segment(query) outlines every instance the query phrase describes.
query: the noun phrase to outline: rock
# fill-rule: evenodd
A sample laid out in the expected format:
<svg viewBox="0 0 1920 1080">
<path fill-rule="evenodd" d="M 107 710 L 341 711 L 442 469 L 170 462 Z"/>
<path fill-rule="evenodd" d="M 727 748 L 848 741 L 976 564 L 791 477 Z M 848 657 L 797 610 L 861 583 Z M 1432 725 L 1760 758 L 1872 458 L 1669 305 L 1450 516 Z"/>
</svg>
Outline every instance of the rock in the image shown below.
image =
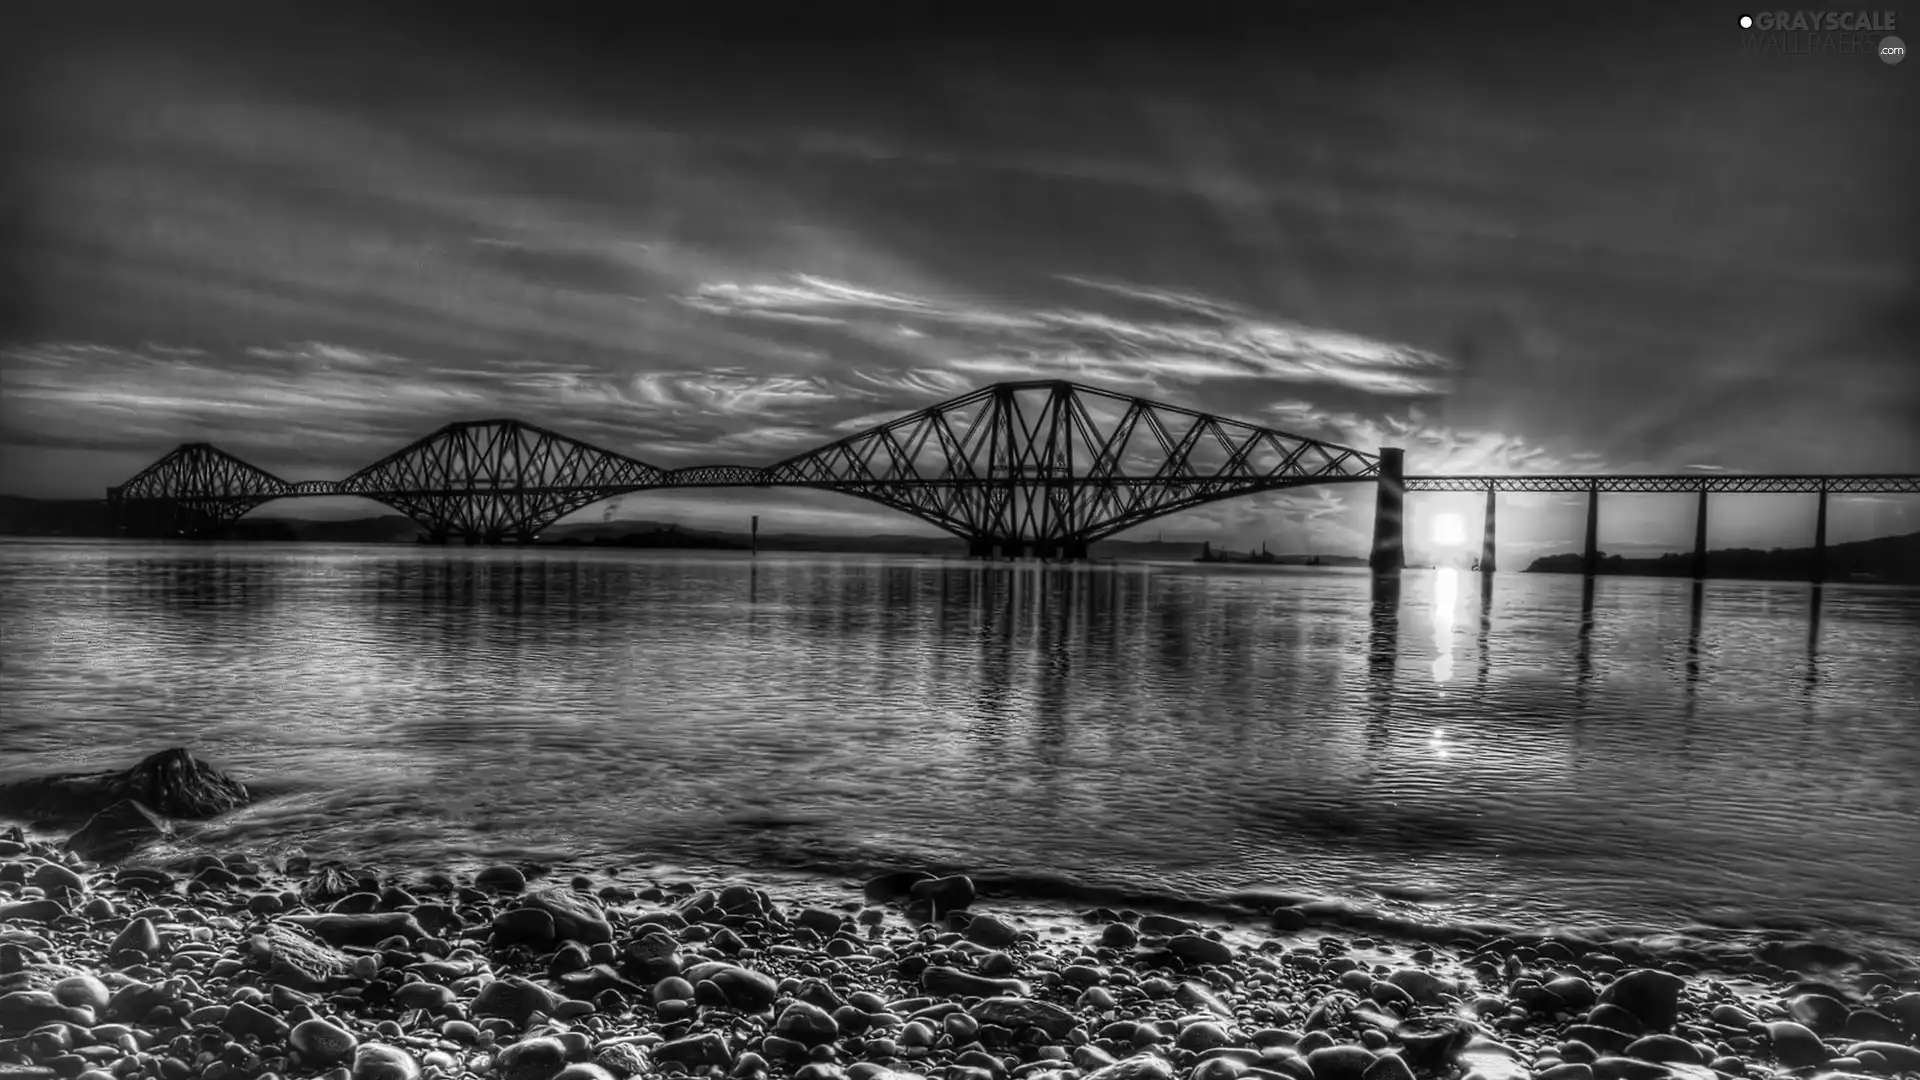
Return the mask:
<svg viewBox="0 0 1920 1080">
<path fill-rule="evenodd" d="M 1812 1030 L 1795 1021 L 1776 1021 L 1763 1025 L 1775 1055 L 1781 1062 L 1792 1069 L 1822 1064 L 1828 1060 L 1829 1055 L 1826 1047 Z"/>
<path fill-rule="evenodd" d="M 564 1068 L 553 1076 L 551 1080 L 616 1080 L 608 1068 L 596 1063 L 575 1063 Z"/>
<path fill-rule="evenodd" d="M 89 1010 L 64 1004 L 49 990 L 22 990 L 0 995 L 0 1030 L 23 1032 L 47 1023 L 60 1022 L 91 1026 L 94 1016 Z"/>
<path fill-rule="evenodd" d="M 1597 1080 L 1672 1080 L 1673 1073 L 1661 1064 L 1620 1056 L 1602 1056 L 1594 1061 L 1590 1067 Z"/>
<path fill-rule="evenodd" d="M 100 979 L 90 974 L 82 974 L 60 979 L 52 988 L 52 993 L 63 1005 L 92 1009 L 96 1014 L 104 1013 L 111 1000 L 111 993 Z"/>
<path fill-rule="evenodd" d="M 494 865 L 481 870 L 475 877 L 475 887 L 485 891 L 512 894 L 519 894 L 525 890 L 527 883 L 524 873 L 517 868 L 509 865 Z"/>
<path fill-rule="evenodd" d="M 1362 1075 L 1362 1080 L 1415 1080 L 1415 1074 L 1406 1061 L 1396 1054 L 1386 1053 L 1377 1056 L 1375 1060 Z"/>
<path fill-rule="evenodd" d="M 819 1006 L 803 1001 L 795 1001 L 780 1013 L 774 1029 L 777 1036 L 810 1046 L 831 1043 L 839 1034 L 838 1024 L 828 1012 Z"/>
<path fill-rule="evenodd" d="M 1121 922 L 1112 922 L 1104 927 L 1099 941 L 1103 947 L 1123 950 L 1135 948 L 1138 944 L 1139 934 L 1133 927 Z"/>
<path fill-rule="evenodd" d="M 1920 991 L 1911 991 L 1877 1002 L 1879 1009 L 1899 1022 L 1910 1037 L 1920 1037 Z"/>
<path fill-rule="evenodd" d="M 909 891 L 912 897 L 931 903 L 937 915 L 953 910 L 963 910 L 971 906 L 978 894 L 971 879 L 963 875 L 952 876 L 915 881 L 910 886 Z"/>
<path fill-rule="evenodd" d="M 1678 976 L 1662 970 L 1642 968 L 1626 972 L 1609 984 L 1598 996 L 1598 1003 L 1614 1005 L 1627 1011 L 1638 1019 L 1651 1031 L 1668 1031 L 1677 1022 L 1680 1008 L 1680 995 L 1686 983 Z"/>
<path fill-rule="evenodd" d="M 566 1051 L 559 1039 L 551 1037 L 536 1037 L 521 1040 L 505 1048 L 495 1057 L 495 1071 L 505 1080 L 549 1080 L 566 1066 Z"/>
<path fill-rule="evenodd" d="M 1596 991 L 1586 979 L 1578 976 L 1563 976 L 1549 981 L 1545 985 L 1545 989 L 1564 1001 L 1574 1010 L 1584 1010 L 1596 1004 L 1598 999 Z"/>
<path fill-rule="evenodd" d="M 594 1063 L 601 1066 L 615 1077 L 620 1078 L 643 1075 L 651 1070 L 651 1061 L 644 1049 L 634 1044 L 617 1042 L 604 1044 L 597 1049 L 594 1055 Z"/>
<path fill-rule="evenodd" d="M 108 954 L 112 956 L 125 952 L 135 952 L 151 956 L 159 951 L 162 943 L 156 928 L 150 919 L 142 917 L 133 920 L 119 932 L 109 947 Z"/>
<path fill-rule="evenodd" d="M 420 1065 L 409 1052 L 398 1047 L 382 1043 L 366 1043 L 356 1048 L 350 1074 L 352 1080 L 419 1080 L 421 1073 Z"/>
<path fill-rule="evenodd" d="M 1169 940 L 1167 950 L 1186 963 L 1219 966 L 1232 962 L 1233 954 L 1232 948 L 1224 943 L 1194 934 L 1182 934 Z"/>
<path fill-rule="evenodd" d="M 1175 1045 L 1180 1049 L 1195 1053 L 1200 1053 L 1232 1044 L 1232 1038 L 1223 1026 L 1214 1021 L 1203 1020 L 1187 1024 L 1181 1028 L 1175 1039 Z"/>
<path fill-rule="evenodd" d="M 1030 988 L 1017 980 L 987 978 L 944 965 L 934 965 L 926 968 L 921 977 L 922 986 L 928 993 L 949 997 L 986 997 L 1007 994 L 1026 995 Z"/>
<path fill-rule="evenodd" d="M 1352 1045 L 1334 1045 L 1313 1050 L 1304 1056 L 1316 1080 L 1361 1080 L 1375 1061 L 1375 1054 L 1363 1047 Z"/>
<path fill-rule="evenodd" d="M 1536 1080 L 1593 1080 L 1593 1069 L 1587 1063 L 1565 1062 L 1544 1070 L 1537 1074 Z"/>
<path fill-rule="evenodd" d="M 1399 1024 L 1392 1033 L 1401 1043 L 1405 1055 L 1411 1063 L 1425 1069 L 1431 1069 L 1452 1058 L 1472 1034 L 1472 1030 L 1465 1022 L 1453 1017 L 1440 1016 L 1416 1018 Z"/>
<path fill-rule="evenodd" d="M 773 979 L 763 973 L 731 965 L 722 965 L 720 970 L 705 975 L 705 979 L 716 985 L 734 1009 L 751 1013 L 771 1009 L 778 999 L 778 988 Z"/>
<path fill-rule="evenodd" d="M 58 895 L 64 892 L 85 893 L 85 882 L 79 874 L 67 867 L 56 863 L 43 863 L 32 872 L 28 879 L 28 883 L 51 895 Z"/>
<path fill-rule="evenodd" d="M 292 925 L 273 922 L 251 940 L 253 955 L 264 963 L 271 980 L 302 990 L 326 989 L 351 978 L 351 960 L 338 950 L 314 940 Z"/>
<path fill-rule="evenodd" d="M 1422 1005 L 1434 1005 L 1439 1003 L 1445 994 L 1452 992 L 1453 987 L 1436 975 L 1419 968 L 1401 968 L 1390 972 L 1384 980 L 1406 992 Z"/>
<path fill-rule="evenodd" d="M 472 1006 L 474 1016 L 491 1016 L 505 1018 L 523 1026 L 535 1012 L 551 1015 L 564 999 L 544 987 L 520 976 L 509 976 L 487 983 L 476 997 Z"/>
<path fill-rule="evenodd" d="M 68 909 L 58 901 L 50 899 L 36 899 L 0 905 L 0 922 L 27 922 L 50 923 L 69 914 Z"/>
<path fill-rule="evenodd" d="M 1172 1069 L 1166 1061 L 1150 1053 L 1140 1053 L 1098 1069 L 1084 1077 L 1083 1080 L 1172 1080 Z"/>
<path fill-rule="evenodd" d="M 668 1041 L 657 1046 L 654 1051 L 654 1057 L 661 1061 L 678 1063 L 693 1068 L 712 1066 L 724 1067 L 732 1063 L 731 1049 L 725 1037 L 718 1032 L 708 1032 Z"/>
<path fill-rule="evenodd" d="M 603 909 L 588 896 L 570 888 L 548 887 L 529 892 L 521 901 L 521 908 L 543 911 L 552 918 L 556 940 L 568 940 L 591 944 L 613 941 L 613 929 Z"/>
<path fill-rule="evenodd" d="M 1898 1041 L 1904 1033 L 1900 1024 L 1894 1018 L 1869 1009 L 1859 1008 L 1850 1011 L 1841 1033 L 1846 1037 L 1858 1041 Z"/>
<path fill-rule="evenodd" d="M 146 845 L 173 836 L 172 826 L 152 809 L 135 800 L 123 799 L 108 806 L 92 816 L 81 829 L 70 836 L 66 843 L 68 849 L 85 858 L 99 862 L 111 862 L 127 857 Z"/>
<path fill-rule="evenodd" d="M 1234 1015 L 1233 1009 L 1208 988 L 1194 981 L 1185 981 L 1177 987 L 1175 996 L 1177 1001 L 1188 1008 L 1204 1010 L 1224 1019 L 1233 1019 Z"/>
<path fill-rule="evenodd" d="M 237 1037 L 253 1036 L 263 1042 L 282 1042 L 288 1037 L 290 1029 L 287 1022 L 243 1000 L 231 1004 L 219 1025 L 228 1033 Z"/>
<path fill-rule="evenodd" d="M 557 937 L 554 919 L 548 912 L 537 908 L 518 908 L 504 911 L 496 916 L 491 926 L 491 940 L 494 947 L 501 948 L 517 945 L 527 945 L 539 950 L 546 950 L 555 944 Z"/>
<path fill-rule="evenodd" d="M 1661 1063 L 1704 1064 L 1706 1060 L 1695 1046 L 1686 1040 L 1669 1034 L 1651 1034 L 1637 1039 L 1626 1047 L 1626 1056 L 1640 1060 Z"/>
<path fill-rule="evenodd" d="M 879 875 L 868 880 L 863 884 L 863 894 L 868 904 L 880 904 L 906 899 L 914 895 L 913 888 L 917 883 L 934 880 L 934 875 L 921 871 L 904 871 Z"/>
<path fill-rule="evenodd" d="M 122 801 L 137 801 L 159 816 L 194 819 L 210 818 L 248 803 L 250 796 L 243 783 L 198 760 L 185 749 L 163 750 L 122 771 L 87 774 L 66 774 L 0 784 L 0 812 L 44 822 L 72 822 L 96 815 Z"/>
<path fill-rule="evenodd" d="M 455 1000 L 456 995 L 450 987 L 430 982 L 409 982 L 397 987 L 393 992 L 392 1000 L 394 1005 L 405 1010 L 424 1010 L 437 1013 Z"/>
<path fill-rule="evenodd" d="M 1792 1019 L 1823 1035 L 1837 1034 L 1844 1029 L 1849 1010 L 1847 1005 L 1834 997 L 1819 993 L 1802 993 L 1790 997 L 1785 1003 L 1788 1014 Z"/>
<path fill-rule="evenodd" d="M 320 1065 L 330 1065 L 347 1059 L 358 1048 L 358 1039 L 349 1031 L 327 1020 L 316 1017 L 304 1020 L 292 1028 L 288 1040 L 291 1046 L 299 1051 L 308 1062 Z"/>
<path fill-rule="evenodd" d="M 1017 1032 L 1028 1027 L 1038 1028 L 1051 1039 L 1057 1040 L 1065 1038 L 1078 1022 L 1073 1012 L 1052 1003 L 1009 996 L 996 996 L 979 1001 L 966 1011 L 980 1023 L 994 1025 Z"/>
<path fill-rule="evenodd" d="M 283 916 L 276 922 L 302 928 L 329 945 L 337 947 L 370 947 L 388 938 L 397 936 L 416 942 L 430 936 L 411 914 L 400 912 L 367 912 L 354 914 L 299 915 Z"/>
<path fill-rule="evenodd" d="M 1887 1072 L 1920 1073 L 1920 1050 L 1903 1044 L 1885 1041 L 1864 1041 L 1848 1045 L 1845 1056 L 1858 1058 L 1864 1053 L 1876 1054 L 1887 1064 Z"/>
<path fill-rule="evenodd" d="M 1008 948 L 1018 941 L 1019 933 L 1016 928 L 998 917 L 988 914 L 975 915 L 966 928 L 965 937 L 969 940 L 996 949 Z"/>
</svg>

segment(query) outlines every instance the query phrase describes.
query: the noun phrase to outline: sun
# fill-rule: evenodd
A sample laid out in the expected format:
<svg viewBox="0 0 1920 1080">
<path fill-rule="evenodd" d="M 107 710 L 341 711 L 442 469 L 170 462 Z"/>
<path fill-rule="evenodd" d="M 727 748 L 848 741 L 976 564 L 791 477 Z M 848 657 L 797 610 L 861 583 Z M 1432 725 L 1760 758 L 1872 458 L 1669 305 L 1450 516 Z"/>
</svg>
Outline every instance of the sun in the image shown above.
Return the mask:
<svg viewBox="0 0 1920 1080">
<path fill-rule="evenodd" d="M 1464 543 L 1466 538 L 1462 520 L 1458 514 L 1440 514 L 1434 521 L 1432 539 L 1437 544 L 1448 546 L 1456 546 Z"/>
</svg>

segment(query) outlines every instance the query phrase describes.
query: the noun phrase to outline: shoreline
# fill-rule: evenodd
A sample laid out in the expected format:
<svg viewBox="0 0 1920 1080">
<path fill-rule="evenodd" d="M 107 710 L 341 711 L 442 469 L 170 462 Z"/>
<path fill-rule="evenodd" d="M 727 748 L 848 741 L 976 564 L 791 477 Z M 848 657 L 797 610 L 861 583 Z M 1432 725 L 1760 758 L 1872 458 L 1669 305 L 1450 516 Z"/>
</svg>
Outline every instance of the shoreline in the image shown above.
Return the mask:
<svg viewBox="0 0 1920 1080">
<path fill-rule="evenodd" d="M 966 1080 L 1237 1080 L 1401 1080 L 1429 1076 L 1606 1080 L 1775 1076 L 1811 1070 L 1920 1074 L 1920 998 L 1909 972 L 1722 977 L 1618 943 L 1466 935 L 1442 941 L 1323 931 L 1310 914 L 1230 921 L 981 895 L 970 878 L 903 872 L 848 889 L 675 873 L 631 882 L 497 865 L 472 872 L 371 875 L 335 865 L 266 865 L 204 853 L 154 865 L 94 865 L 13 830 L 0 839 L 0 1055 L 2 1076 L 240 1080 L 258 1076 L 388 1080 L 475 1075 L 510 1080 L 604 1080 L 665 1072 L 804 1080 L 885 1080 L 892 1074 Z"/>
</svg>

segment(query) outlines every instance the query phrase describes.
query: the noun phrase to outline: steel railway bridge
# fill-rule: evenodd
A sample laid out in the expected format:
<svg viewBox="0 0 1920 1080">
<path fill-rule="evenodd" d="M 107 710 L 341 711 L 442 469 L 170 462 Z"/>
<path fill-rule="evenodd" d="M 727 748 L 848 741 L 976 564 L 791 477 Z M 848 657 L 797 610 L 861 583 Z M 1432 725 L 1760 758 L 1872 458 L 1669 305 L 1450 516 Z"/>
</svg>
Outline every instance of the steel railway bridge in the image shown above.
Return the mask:
<svg viewBox="0 0 1920 1080">
<path fill-rule="evenodd" d="M 452 423 L 338 481 L 287 481 L 204 442 L 182 445 L 107 494 L 123 533 L 210 537 L 259 506 L 280 498 L 355 495 L 385 503 L 419 523 L 427 540 L 475 543 L 530 542 L 555 521 L 595 502 L 639 491 L 699 487 L 797 487 L 833 491 L 889 506 L 965 538 L 974 556 L 1085 558 L 1090 543 L 1167 514 L 1250 493 L 1330 483 L 1367 483 L 1377 486 L 1372 567 L 1381 573 L 1402 569 L 1401 510 L 1405 491 L 1486 491 L 1482 567 L 1493 568 L 1497 492 L 1586 492 L 1586 568 L 1594 573 L 1600 492 L 1697 492 L 1696 571 L 1704 558 L 1707 498 L 1710 493 L 1806 492 L 1820 497 L 1816 549 L 1824 552 L 1827 496 L 1840 493 L 1920 492 L 1920 475 L 1405 476 L 1403 451 L 1385 447 L 1374 453 L 1067 381 L 1028 381 L 993 384 L 767 466 L 711 465 L 667 469 L 512 418 Z"/>
</svg>

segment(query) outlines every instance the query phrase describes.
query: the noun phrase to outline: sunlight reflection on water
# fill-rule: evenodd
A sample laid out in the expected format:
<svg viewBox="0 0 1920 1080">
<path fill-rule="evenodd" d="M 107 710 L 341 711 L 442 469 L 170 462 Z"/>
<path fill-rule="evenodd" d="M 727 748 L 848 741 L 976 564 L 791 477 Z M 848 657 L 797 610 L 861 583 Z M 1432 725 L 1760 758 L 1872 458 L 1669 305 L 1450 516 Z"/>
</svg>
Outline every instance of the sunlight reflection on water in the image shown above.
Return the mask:
<svg viewBox="0 0 1920 1080">
<path fill-rule="evenodd" d="M 1909 663 L 1920 627 L 1920 596 L 1902 589 L 1829 586 L 1814 635 L 1805 585 L 1675 581 L 1408 572 L 1398 593 L 1375 594 L 1366 575 L 1320 569 L 1104 566 L 1066 570 L 852 557 L 710 557 L 607 552 L 0 542 L 0 774 L 123 764 L 136 751 L 189 744 L 275 793 L 212 831 L 221 842 L 285 843 L 386 865 L 517 855 L 849 870 L 890 861 L 945 860 L 986 872 L 1052 871 L 1128 888 L 1210 892 L 1259 887 L 1345 895 L 1451 916 L 1562 924 L 1796 921 L 1910 941 L 1920 937 L 1907 903 L 1920 869 L 1920 676 Z"/>
</svg>

